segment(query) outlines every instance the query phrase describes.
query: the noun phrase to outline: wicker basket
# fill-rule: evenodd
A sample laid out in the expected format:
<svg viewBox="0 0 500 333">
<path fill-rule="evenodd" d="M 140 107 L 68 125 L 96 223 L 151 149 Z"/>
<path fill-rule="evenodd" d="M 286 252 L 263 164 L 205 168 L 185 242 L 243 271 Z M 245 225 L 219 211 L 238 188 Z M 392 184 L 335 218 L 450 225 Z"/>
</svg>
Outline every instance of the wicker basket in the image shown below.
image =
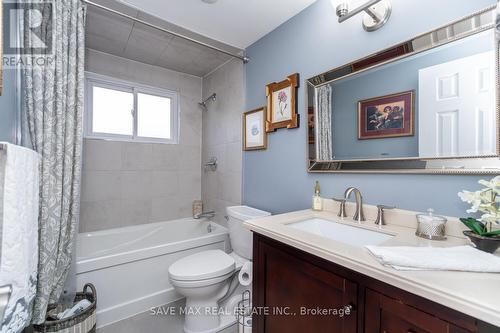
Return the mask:
<svg viewBox="0 0 500 333">
<path fill-rule="evenodd" d="M 75 304 L 81 300 L 86 299 L 90 301 L 91 305 L 81 313 L 62 320 L 52 320 L 48 319 L 42 324 L 38 325 L 34 325 L 34 333 L 44 333 L 48 332 L 55 333 L 96 333 L 96 313 L 97 295 L 95 287 L 89 283 L 83 287 L 83 292 L 76 293 L 75 300 Z M 64 311 L 67 307 L 60 305 L 53 304 L 48 306 L 48 311 L 56 309 L 57 313 Z M 92 292 L 87 292 L 88 287 Z"/>
</svg>

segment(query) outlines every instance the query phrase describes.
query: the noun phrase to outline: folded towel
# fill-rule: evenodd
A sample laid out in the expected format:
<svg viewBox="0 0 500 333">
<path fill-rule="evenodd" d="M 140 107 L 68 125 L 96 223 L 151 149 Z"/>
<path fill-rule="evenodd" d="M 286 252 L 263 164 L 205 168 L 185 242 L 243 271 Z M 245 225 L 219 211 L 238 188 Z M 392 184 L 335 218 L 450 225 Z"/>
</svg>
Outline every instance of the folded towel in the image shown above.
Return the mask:
<svg viewBox="0 0 500 333">
<path fill-rule="evenodd" d="M 451 271 L 463 271 L 493 273 L 500 273 L 500 257 L 476 249 L 470 246 L 445 247 L 441 248 L 433 247 L 391 247 L 365 246 L 384 266 L 388 266 L 398 270 L 428 270 Z"/>
<path fill-rule="evenodd" d="M 33 302 L 36 290 L 38 255 L 38 199 L 39 195 L 38 178 L 38 165 L 39 157 L 37 153 L 31 150 L 8 143 L 0 153 L 0 285 L 12 285 L 12 293 L 6 309 L 3 322 L 0 326 L 0 333 L 20 332 L 29 324 L 32 311 Z"/>
</svg>

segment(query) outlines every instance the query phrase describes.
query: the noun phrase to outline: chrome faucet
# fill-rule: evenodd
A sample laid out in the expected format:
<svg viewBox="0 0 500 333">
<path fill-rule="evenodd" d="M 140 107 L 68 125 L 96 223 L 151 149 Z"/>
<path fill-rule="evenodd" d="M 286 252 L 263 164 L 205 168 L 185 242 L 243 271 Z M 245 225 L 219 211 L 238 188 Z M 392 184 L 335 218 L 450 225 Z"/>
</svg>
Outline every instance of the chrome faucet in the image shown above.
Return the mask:
<svg viewBox="0 0 500 333">
<path fill-rule="evenodd" d="M 363 200 L 362 195 L 359 189 L 352 187 L 348 187 L 350 188 L 347 188 L 344 195 L 344 199 L 347 200 L 351 195 L 354 191 L 356 203 L 356 210 L 352 219 L 358 222 L 361 222 L 366 220 L 364 215 L 363 208 Z"/>
<path fill-rule="evenodd" d="M 216 214 L 215 211 L 211 211 L 207 212 L 196 214 L 192 217 L 195 219 L 207 218 L 209 219 L 215 217 Z"/>
<path fill-rule="evenodd" d="M 331 199 L 339 203 L 339 211 L 337 215 L 339 217 L 343 218 L 347 217 L 346 210 L 346 199 L 343 199 L 333 198 Z"/>
</svg>

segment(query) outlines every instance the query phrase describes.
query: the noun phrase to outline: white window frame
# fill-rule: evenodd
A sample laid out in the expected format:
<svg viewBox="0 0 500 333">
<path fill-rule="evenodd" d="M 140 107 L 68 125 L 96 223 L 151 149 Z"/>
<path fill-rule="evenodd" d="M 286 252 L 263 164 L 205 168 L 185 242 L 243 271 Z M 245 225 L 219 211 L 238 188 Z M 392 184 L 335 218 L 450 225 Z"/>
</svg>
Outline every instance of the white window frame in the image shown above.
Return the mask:
<svg viewBox="0 0 500 333">
<path fill-rule="evenodd" d="M 85 72 L 85 104 L 84 127 L 85 138 L 132 142 L 152 143 L 179 144 L 179 121 L 180 117 L 179 102 L 179 92 L 144 85 L 90 72 Z M 126 135 L 94 132 L 92 128 L 93 120 L 93 86 L 114 90 L 132 93 L 134 102 L 132 113 L 133 115 L 133 135 Z M 143 137 L 137 135 L 138 122 L 137 111 L 137 94 L 142 93 L 171 99 L 171 117 L 170 122 L 171 126 L 170 130 L 171 138 L 169 139 Z"/>
</svg>

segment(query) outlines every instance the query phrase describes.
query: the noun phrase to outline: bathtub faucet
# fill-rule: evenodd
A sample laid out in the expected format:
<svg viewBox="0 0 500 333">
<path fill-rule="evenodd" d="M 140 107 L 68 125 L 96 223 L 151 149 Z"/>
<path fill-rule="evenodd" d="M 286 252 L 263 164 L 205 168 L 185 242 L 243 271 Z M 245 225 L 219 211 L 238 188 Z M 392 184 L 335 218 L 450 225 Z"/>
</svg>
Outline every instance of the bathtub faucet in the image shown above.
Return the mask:
<svg viewBox="0 0 500 333">
<path fill-rule="evenodd" d="M 215 217 L 216 214 L 215 211 L 208 211 L 210 212 L 199 213 L 201 214 L 196 214 L 192 217 L 195 219 L 207 218 L 209 219 Z"/>
</svg>

